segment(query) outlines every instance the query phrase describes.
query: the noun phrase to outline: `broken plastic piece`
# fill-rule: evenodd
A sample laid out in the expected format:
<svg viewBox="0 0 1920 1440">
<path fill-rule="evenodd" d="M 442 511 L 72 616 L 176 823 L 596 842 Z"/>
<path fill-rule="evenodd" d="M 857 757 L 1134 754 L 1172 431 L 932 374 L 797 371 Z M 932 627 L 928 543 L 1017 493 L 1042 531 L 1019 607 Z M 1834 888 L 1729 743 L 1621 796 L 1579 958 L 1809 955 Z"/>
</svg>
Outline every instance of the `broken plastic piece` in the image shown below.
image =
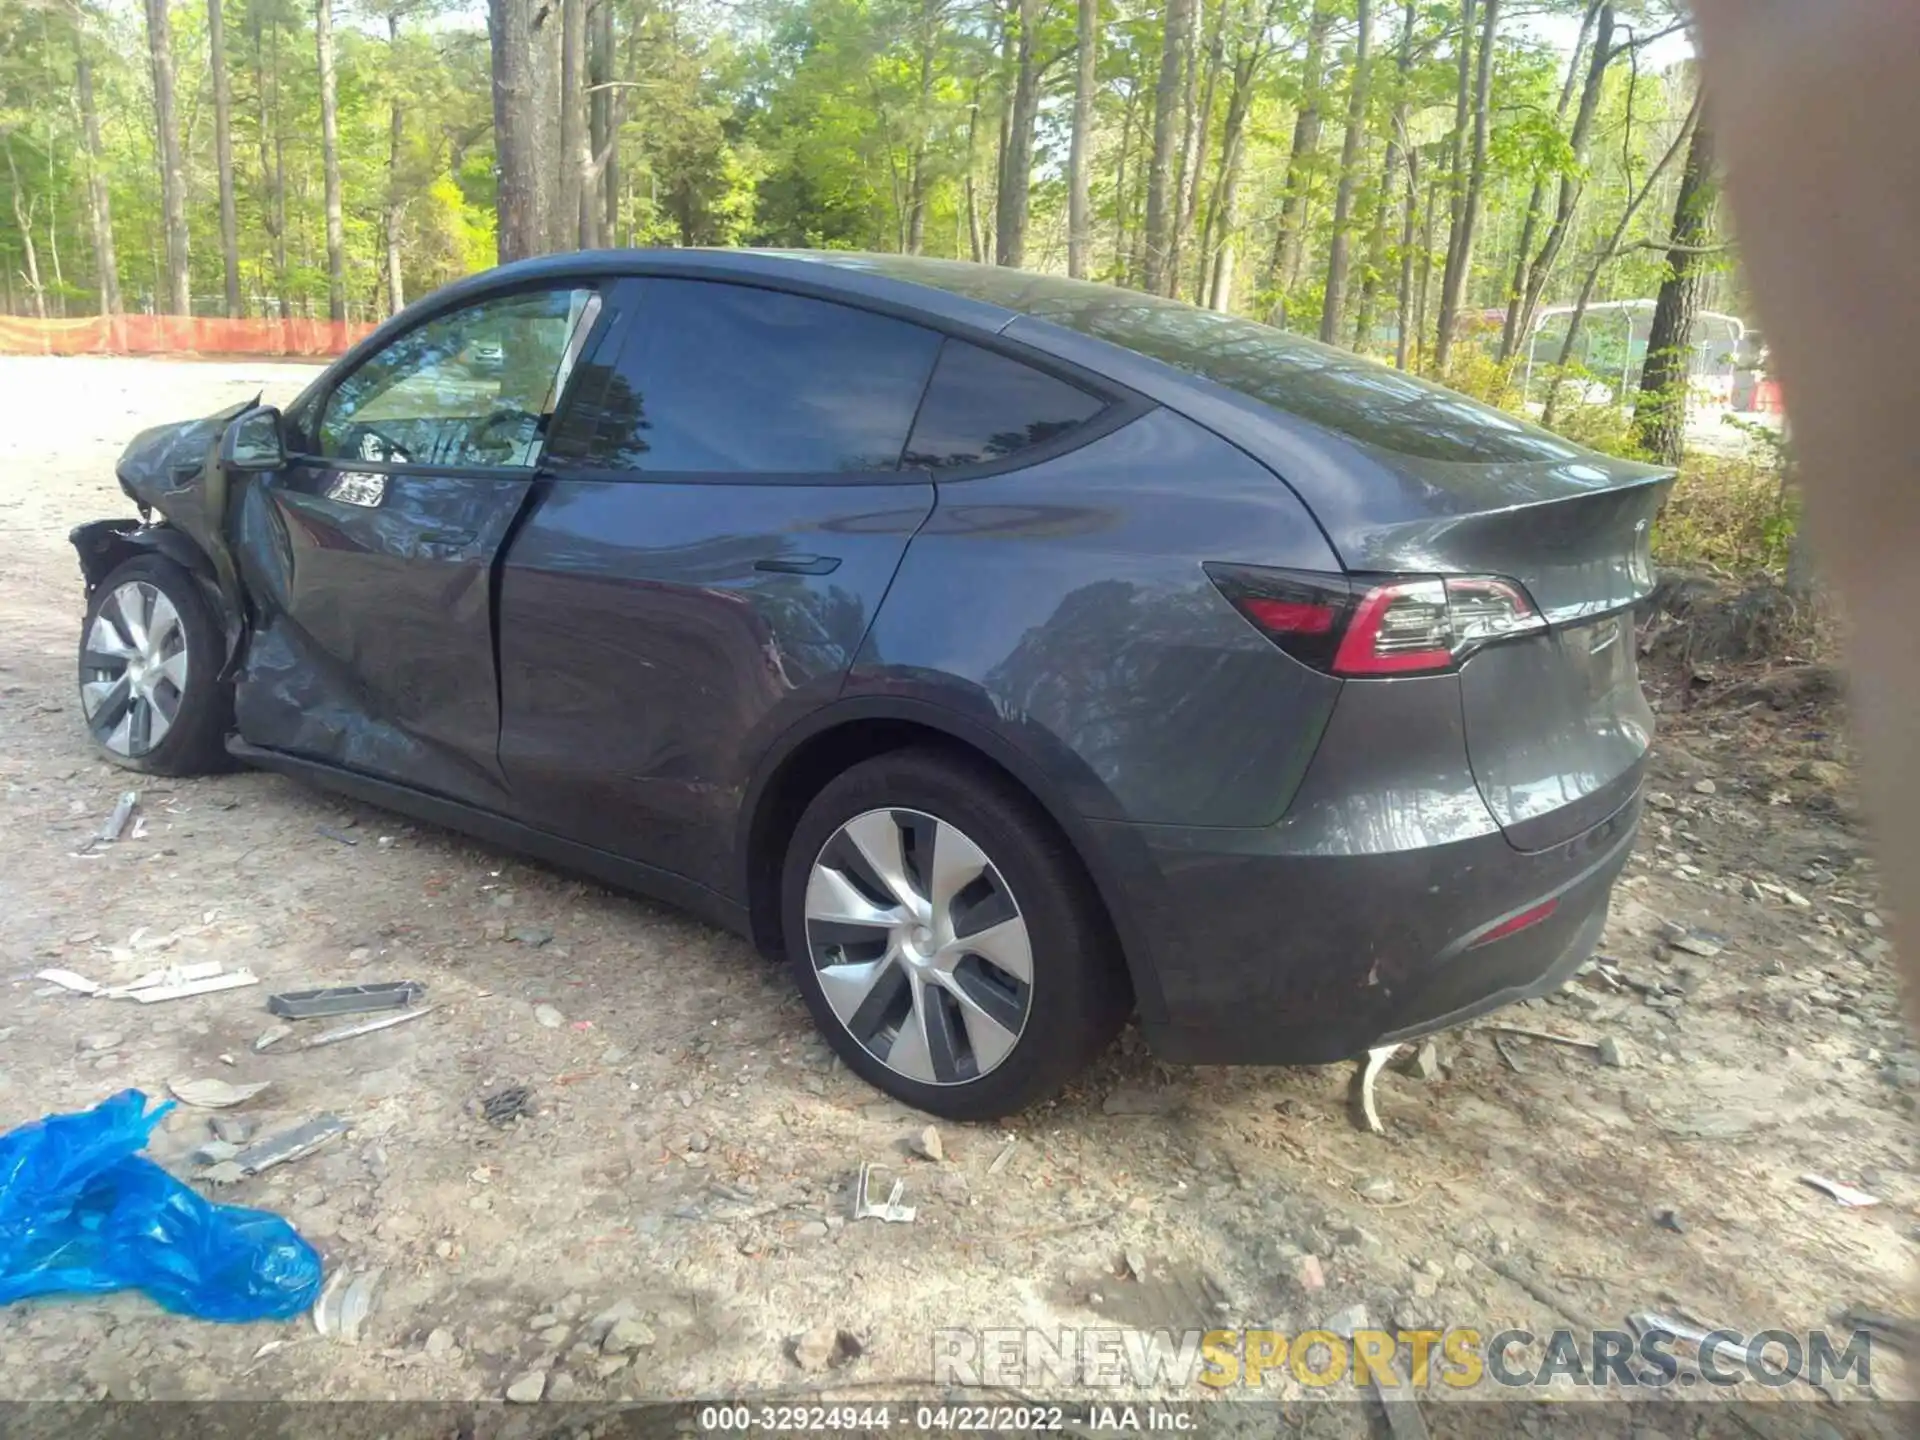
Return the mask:
<svg viewBox="0 0 1920 1440">
<path fill-rule="evenodd" d="M 1843 1205 L 1854 1208 L 1870 1207 L 1880 1203 L 1879 1199 L 1871 1194 L 1820 1175 L 1809 1173 L 1799 1177 L 1801 1182 L 1824 1192 Z"/>
<path fill-rule="evenodd" d="M 98 995 L 101 987 L 95 982 L 70 970 L 58 968 L 50 968 L 35 973 L 33 978 L 49 982 L 71 991 L 86 995 Z"/>
<path fill-rule="evenodd" d="M 1374 1087 L 1378 1075 L 1399 1046 L 1389 1045 L 1370 1049 L 1364 1059 L 1357 1063 L 1350 1082 L 1349 1095 L 1350 1118 L 1355 1126 L 1372 1134 L 1380 1135 L 1386 1133 L 1375 1106 Z"/>
<path fill-rule="evenodd" d="M 258 1141 L 235 1157 L 232 1162 L 241 1176 L 253 1176 L 279 1165 L 305 1156 L 345 1132 L 349 1126 L 334 1115 L 325 1115 L 302 1125 Z"/>
<path fill-rule="evenodd" d="M 384 1268 L 375 1268 L 348 1281 L 344 1270 L 336 1273 L 311 1311 L 315 1330 L 323 1337 L 336 1338 L 348 1344 L 358 1344 L 360 1328 L 372 1311 L 375 1292 L 384 1274 Z"/>
<path fill-rule="evenodd" d="M 301 1048 L 306 1049 L 318 1048 L 387 1028 L 416 1019 L 431 1012 L 435 1007 L 425 1006 L 419 1008 L 356 1023 L 327 1031 L 306 1041 Z"/>
<path fill-rule="evenodd" d="M 358 986 L 343 986 L 273 994 L 268 997 L 267 1007 L 271 1013 L 286 1019 L 318 1018 L 406 1008 L 424 993 L 426 986 L 411 980 Z"/>
<path fill-rule="evenodd" d="M 139 802 L 139 792 L 129 791 L 123 793 L 96 837 L 96 841 L 109 843 L 119 840 L 126 829 L 127 824 Z"/>
<path fill-rule="evenodd" d="M 215 1078 L 171 1080 L 168 1087 L 175 1097 L 187 1105 L 205 1109 L 221 1109 L 243 1103 L 265 1090 L 271 1082 L 266 1081 L 235 1084 Z"/>
<path fill-rule="evenodd" d="M 321 1259 L 284 1219 L 264 1212 L 210 1203 L 139 1153 L 172 1101 L 147 1111 L 147 1097 L 129 1089 L 84 1112 L 49 1116 L 0 1136 L 0 1304 L 36 1295 L 141 1289 L 168 1310 L 205 1319 L 236 1322 L 295 1316 L 310 1305 L 321 1284 Z"/>
<path fill-rule="evenodd" d="M 895 1179 L 885 1204 L 875 1205 L 871 1198 L 870 1188 L 873 1165 L 863 1161 L 859 1170 L 852 1212 L 852 1219 L 876 1218 L 888 1223 L 911 1223 L 916 1217 L 916 1208 L 900 1204 L 904 1191 L 904 1181 Z"/>
</svg>

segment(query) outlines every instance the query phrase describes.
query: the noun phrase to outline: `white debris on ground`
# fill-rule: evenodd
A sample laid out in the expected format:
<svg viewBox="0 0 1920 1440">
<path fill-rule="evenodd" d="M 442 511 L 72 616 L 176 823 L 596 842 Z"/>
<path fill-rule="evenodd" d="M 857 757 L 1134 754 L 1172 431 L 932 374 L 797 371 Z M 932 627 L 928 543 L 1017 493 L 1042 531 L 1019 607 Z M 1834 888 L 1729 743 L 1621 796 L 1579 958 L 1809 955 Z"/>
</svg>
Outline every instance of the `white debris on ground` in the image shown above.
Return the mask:
<svg viewBox="0 0 1920 1440">
<path fill-rule="evenodd" d="M 1331 1325 L 1338 1317 L 1548 1330 L 1570 1318 L 1683 1313 L 1752 1331 L 1824 1326 L 1848 1306 L 1903 1310 L 1918 1239 L 1911 1127 L 1920 1063 L 1897 1009 L 1881 903 L 1830 716 L 1755 708 L 1666 713 L 1646 824 L 1596 963 L 1560 994 L 1491 1020 L 1590 1042 L 1571 1046 L 1478 1029 L 1443 1037 L 1378 1076 L 1379 1138 L 1347 1123 L 1347 1070 L 1169 1069 L 1147 1057 L 1135 1031 L 1057 1104 L 995 1126 L 939 1125 L 880 1096 L 832 1060 L 782 971 L 688 917 L 265 774 L 140 780 L 141 833 L 87 848 L 129 784 L 85 744 L 73 690 L 81 585 L 65 532 L 77 521 L 132 511 L 111 478 L 117 450 L 136 429 L 266 392 L 284 401 L 311 372 L 296 365 L 1 359 L 10 417 L 0 440 L 0 708 L 0 823 L 8 837 L 7 904 L 0 906 L 0 1129 L 117 1092 L 231 1075 L 210 1100 L 267 1080 L 269 1088 L 216 1111 L 179 1107 L 155 1136 L 155 1158 L 189 1178 L 201 1147 L 259 1145 L 335 1115 L 345 1133 L 249 1176 L 237 1160 L 217 1198 L 285 1214 L 345 1279 L 322 1344 L 305 1322 L 228 1328 L 174 1317 L 134 1294 L 0 1310 L 0 1398 L 621 1398 L 929 1377 L 936 1327 Z M 317 1050 L 300 1043 L 327 1022 L 272 1023 L 267 993 L 402 979 L 424 983 L 433 1013 Z M 208 961 L 261 983 L 147 1006 L 90 998 L 31 977 L 58 968 L 107 984 Z M 847 1218 L 863 1161 L 916 1212 L 907 1225 Z M 1898 1365 L 1876 1354 L 1875 1383 L 1899 1386 Z M 327 832 L 381 835 L 381 845 L 334 844 Z"/>
</svg>

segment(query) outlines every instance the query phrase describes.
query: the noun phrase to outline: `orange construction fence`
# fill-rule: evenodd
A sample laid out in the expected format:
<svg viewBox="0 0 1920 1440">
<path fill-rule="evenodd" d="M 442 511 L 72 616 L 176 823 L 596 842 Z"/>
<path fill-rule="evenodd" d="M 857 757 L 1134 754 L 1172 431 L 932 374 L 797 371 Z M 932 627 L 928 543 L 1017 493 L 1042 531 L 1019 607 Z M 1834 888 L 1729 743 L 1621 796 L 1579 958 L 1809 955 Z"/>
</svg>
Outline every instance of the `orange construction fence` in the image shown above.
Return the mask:
<svg viewBox="0 0 1920 1440">
<path fill-rule="evenodd" d="M 153 355 L 336 356 L 374 328 L 373 324 L 300 318 L 242 319 L 135 314 L 61 319 L 45 319 L 0 315 L 0 354 L 59 355 Z"/>
</svg>

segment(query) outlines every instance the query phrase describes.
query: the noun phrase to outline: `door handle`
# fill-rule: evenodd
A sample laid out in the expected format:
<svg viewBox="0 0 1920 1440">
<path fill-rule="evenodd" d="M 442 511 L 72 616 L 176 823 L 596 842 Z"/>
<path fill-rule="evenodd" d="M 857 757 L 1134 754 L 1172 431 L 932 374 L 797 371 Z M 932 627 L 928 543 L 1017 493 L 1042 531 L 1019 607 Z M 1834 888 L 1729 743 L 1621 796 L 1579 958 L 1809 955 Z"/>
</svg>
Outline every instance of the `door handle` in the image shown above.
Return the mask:
<svg viewBox="0 0 1920 1440">
<path fill-rule="evenodd" d="M 768 572 L 816 576 L 830 574 L 838 568 L 841 562 L 840 557 L 819 555 L 801 555 L 797 556 L 763 558 L 755 562 L 755 569 Z"/>
</svg>

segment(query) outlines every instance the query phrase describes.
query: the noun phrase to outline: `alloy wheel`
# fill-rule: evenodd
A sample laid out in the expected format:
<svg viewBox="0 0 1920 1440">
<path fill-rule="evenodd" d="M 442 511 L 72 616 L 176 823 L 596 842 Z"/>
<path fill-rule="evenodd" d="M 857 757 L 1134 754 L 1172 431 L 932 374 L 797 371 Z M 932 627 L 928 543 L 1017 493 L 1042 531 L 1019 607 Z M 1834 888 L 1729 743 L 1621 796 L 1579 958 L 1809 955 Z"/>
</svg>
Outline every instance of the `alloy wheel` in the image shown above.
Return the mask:
<svg viewBox="0 0 1920 1440">
<path fill-rule="evenodd" d="M 176 607 L 163 591 L 145 580 L 131 580 L 115 588 L 99 608 L 87 634 L 80 662 L 83 711 L 93 734 L 110 752 L 133 759 L 147 754 L 163 741 L 178 715 L 188 679 L 190 661 L 185 630 Z"/>
<path fill-rule="evenodd" d="M 1007 884 L 982 849 L 955 825 L 914 809 L 873 809 L 840 825 L 820 851 L 809 874 L 805 910 L 809 952 L 822 992 L 840 1023 L 869 1054 L 902 1077 L 922 1084 L 957 1085 L 979 1079 L 1005 1060 L 1020 1039 L 1031 1007 L 1032 960 L 1028 926 Z"/>
</svg>

